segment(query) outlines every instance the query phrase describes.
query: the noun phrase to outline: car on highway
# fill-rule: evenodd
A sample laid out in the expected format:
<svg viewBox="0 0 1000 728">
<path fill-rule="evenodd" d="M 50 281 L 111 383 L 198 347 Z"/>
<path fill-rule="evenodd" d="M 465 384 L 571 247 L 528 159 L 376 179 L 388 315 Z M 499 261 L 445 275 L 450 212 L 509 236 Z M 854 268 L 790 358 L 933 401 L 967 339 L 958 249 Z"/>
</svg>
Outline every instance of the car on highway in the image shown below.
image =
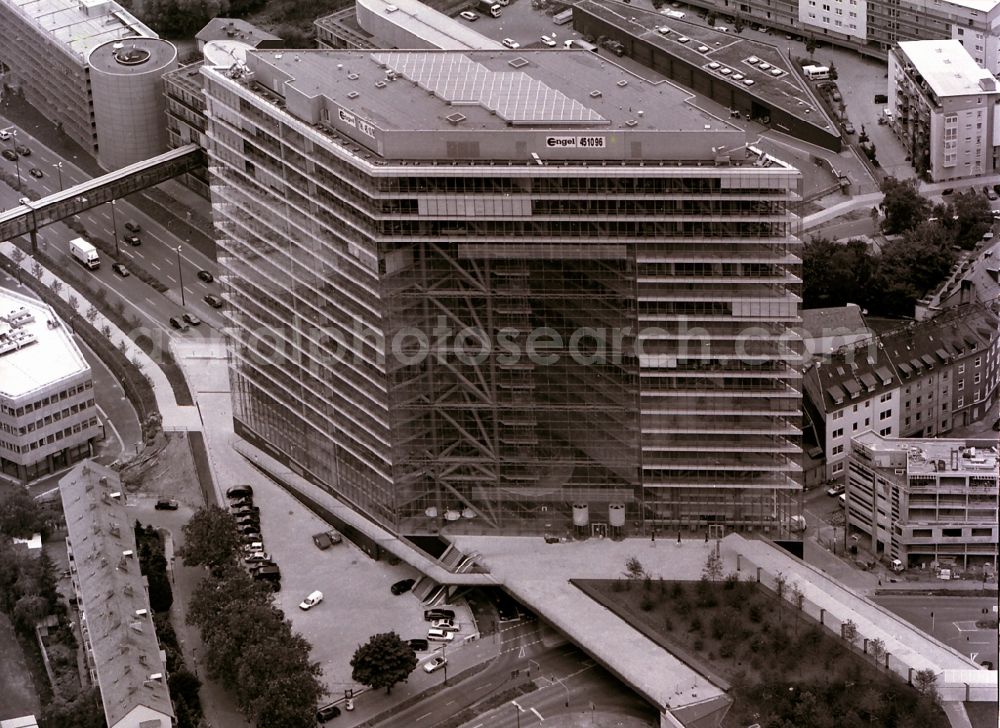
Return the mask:
<svg viewBox="0 0 1000 728">
<path fill-rule="evenodd" d="M 226 494 L 227 498 L 231 499 L 236 499 L 248 497 L 253 497 L 253 491 L 252 486 L 245 484 L 238 484 L 240 485 L 235 485 L 227 489 Z"/>
<path fill-rule="evenodd" d="M 14 161 L 18 159 L 18 156 L 16 152 L 10 149 L 4 149 L 0 154 L 6 159 L 10 161 Z"/>
<path fill-rule="evenodd" d="M 197 326 L 201 324 L 201 319 L 195 315 L 191 313 L 185 312 L 182 316 L 183 320 L 187 323 L 193 326 Z"/>
<path fill-rule="evenodd" d="M 318 710 L 316 714 L 316 720 L 320 723 L 324 723 L 337 717 L 340 716 L 341 712 L 340 708 L 331 704 L 330 706 L 326 706 Z"/>
<path fill-rule="evenodd" d="M 434 628 L 430 628 L 428 631 L 427 638 L 428 641 L 447 642 L 453 641 L 454 637 L 454 633 L 452 632 Z"/>
<path fill-rule="evenodd" d="M 177 500 L 171 499 L 159 499 L 156 503 L 154 507 L 155 510 L 169 510 L 171 511 L 178 510 L 179 504 Z"/>
<path fill-rule="evenodd" d="M 454 632 L 460 631 L 460 627 L 455 625 L 454 621 L 450 619 L 433 620 L 431 623 L 432 628 Z"/>
<path fill-rule="evenodd" d="M 439 655 L 434 657 L 423 664 L 423 670 L 428 673 L 432 673 L 445 667 L 447 663 L 447 659 L 444 657 Z"/>
<path fill-rule="evenodd" d="M 555 40 L 551 37 L 547 35 L 541 35 L 540 40 L 545 46 L 550 47 L 555 47 L 557 44 Z"/>
<path fill-rule="evenodd" d="M 187 332 L 189 328 L 188 324 L 181 319 L 177 317 L 170 317 L 169 322 L 172 327 L 183 332 Z"/>
<path fill-rule="evenodd" d="M 204 296 L 203 300 L 210 306 L 217 309 L 223 307 L 223 300 L 219 297 L 211 294 Z"/>
<path fill-rule="evenodd" d="M 124 224 L 125 229 L 131 233 L 136 234 L 141 233 L 141 225 L 132 221 L 126 221 Z"/>
<path fill-rule="evenodd" d="M 393 595 L 400 595 L 410 591 L 415 583 L 415 579 L 403 579 L 391 585 L 390 590 Z"/>
<path fill-rule="evenodd" d="M 199 270 L 197 274 L 198 279 L 206 283 L 210 283 L 214 281 L 214 277 L 212 273 L 206 270 Z"/>
<path fill-rule="evenodd" d="M 26 157 L 31 155 L 31 150 L 27 146 L 21 145 L 16 145 L 15 148 L 16 152 L 22 156 Z"/>
<path fill-rule="evenodd" d="M 323 593 L 320 591 L 314 591 L 307 596 L 299 605 L 300 609 L 307 611 L 318 604 L 323 601 Z"/>
<path fill-rule="evenodd" d="M 123 278 L 130 276 L 130 272 L 124 264 L 115 262 L 111 267 L 114 273 L 118 275 Z"/>
<path fill-rule="evenodd" d="M 518 42 L 510 38 L 505 38 L 500 42 L 506 47 L 510 49 L 517 49 L 521 46 Z"/>
<path fill-rule="evenodd" d="M 427 639 L 423 638 L 415 638 L 407 640 L 408 644 L 415 652 L 422 651 L 427 651 L 429 648 L 429 644 Z"/>
<path fill-rule="evenodd" d="M 465 19 L 467 21 L 472 22 L 477 21 L 479 17 L 477 13 L 470 11 L 464 11 L 459 14 L 461 18 Z"/>
<path fill-rule="evenodd" d="M 45 177 L 42 170 L 35 167 L 29 168 L 29 173 L 32 177 L 39 178 Z"/>
<path fill-rule="evenodd" d="M 133 247 L 141 245 L 141 238 L 137 235 L 131 234 L 127 234 L 122 237 L 123 242 L 125 242 L 133 246 Z"/>
<path fill-rule="evenodd" d="M 424 617 L 425 621 L 432 621 L 442 619 L 455 619 L 455 612 L 452 610 L 436 608 L 432 608 L 424 611 Z"/>
</svg>

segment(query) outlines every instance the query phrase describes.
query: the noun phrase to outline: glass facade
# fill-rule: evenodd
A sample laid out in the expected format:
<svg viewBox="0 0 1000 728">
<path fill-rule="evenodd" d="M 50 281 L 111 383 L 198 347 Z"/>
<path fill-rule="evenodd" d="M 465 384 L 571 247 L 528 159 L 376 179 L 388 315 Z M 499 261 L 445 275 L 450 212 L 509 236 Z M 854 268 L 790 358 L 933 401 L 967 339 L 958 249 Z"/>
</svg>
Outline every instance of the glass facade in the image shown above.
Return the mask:
<svg viewBox="0 0 1000 728">
<path fill-rule="evenodd" d="M 799 173 L 783 168 L 736 167 L 403 165 L 350 152 L 321 130 L 297 121 L 241 84 L 210 72 L 206 78 L 211 182 L 226 294 L 235 418 L 241 428 L 275 450 L 311 479 L 396 533 L 423 534 L 447 528 L 486 533 L 538 533 L 568 529 L 577 504 L 578 525 L 620 527 L 623 534 L 687 525 L 773 526 L 792 515 L 799 490 L 800 343 L 789 331 L 799 320 L 800 263 L 792 206 L 798 202 Z"/>
</svg>

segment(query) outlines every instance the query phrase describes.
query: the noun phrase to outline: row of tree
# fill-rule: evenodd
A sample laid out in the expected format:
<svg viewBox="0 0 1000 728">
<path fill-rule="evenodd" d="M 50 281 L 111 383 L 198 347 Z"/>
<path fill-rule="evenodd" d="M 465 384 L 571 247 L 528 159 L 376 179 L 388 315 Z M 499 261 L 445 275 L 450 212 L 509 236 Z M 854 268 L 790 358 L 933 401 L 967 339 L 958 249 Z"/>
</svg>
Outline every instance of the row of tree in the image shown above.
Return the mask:
<svg viewBox="0 0 1000 728">
<path fill-rule="evenodd" d="M 187 566 L 208 566 L 209 572 L 194 592 L 187 616 L 187 622 L 199 628 L 205 647 L 205 663 L 209 674 L 235 696 L 239 709 L 258 728 L 312 728 L 315 724 L 315 712 L 319 700 L 327 692 L 320 682 L 321 668 L 309 659 L 310 645 L 301 635 L 293 633 L 290 623 L 273 603 L 271 590 L 260 582 L 253 580 L 239 564 L 240 540 L 233 517 L 215 505 L 198 510 L 184 527 L 185 545 L 179 552 Z"/>
</svg>

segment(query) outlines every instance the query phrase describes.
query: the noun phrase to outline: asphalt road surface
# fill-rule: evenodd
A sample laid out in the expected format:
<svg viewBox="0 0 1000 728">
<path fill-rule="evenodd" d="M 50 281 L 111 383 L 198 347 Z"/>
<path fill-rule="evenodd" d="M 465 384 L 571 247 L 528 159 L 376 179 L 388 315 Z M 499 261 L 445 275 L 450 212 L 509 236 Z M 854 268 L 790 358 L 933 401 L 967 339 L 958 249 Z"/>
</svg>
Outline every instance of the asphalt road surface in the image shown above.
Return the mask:
<svg viewBox="0 0 1000 728">
<path fill-rule="evenodd" d="M 998 645 L 996 629 L 979 629 L 975 627 L 975 621 L 986 618 L 997 618 L 995 597 L 941 597 L 888 595 L 874 597 L 873 600 L 949 646 L 971 657 L 978 662 L 991 661 L 994 667 L 998 666 Z M 985 616 L 981 610 L 985 608 L 989 611 Z"/>
</svg>

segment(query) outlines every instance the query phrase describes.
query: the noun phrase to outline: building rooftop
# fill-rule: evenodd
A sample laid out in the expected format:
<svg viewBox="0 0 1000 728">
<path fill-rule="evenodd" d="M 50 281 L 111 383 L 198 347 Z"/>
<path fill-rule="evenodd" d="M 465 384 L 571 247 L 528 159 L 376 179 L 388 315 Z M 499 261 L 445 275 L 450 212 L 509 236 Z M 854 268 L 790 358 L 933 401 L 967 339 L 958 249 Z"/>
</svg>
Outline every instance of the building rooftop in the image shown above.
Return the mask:
<svg viewBox="0 0 1000 728">
<path fill-rule="evenodd" d="M 948 40 L 925 40 L 900 42 L 898 46 L 903 55 L 913 66 L 934 93 L 940 98 L 953 96 L 976 95 L 986 92 L 1000 92 L 996 79 L 990 71 L 979 66 L 958 39 Z"/>
<path fill-rule="evenodd" d="M 995 444 L 970 440 L 935 438 L 887 438 L 870 431 L 853 436 L 852 440 L 871 456 L 876 467 L 897 469 L 905 466 L 908 475 L 922 475 L 932 473 L 957 473 L 987 476 L 996 481 L 998 460 L 1000 449 Z"/>
<path fill-rule="evenodd" d="M 204 87 L 204 80 L 200 71 L 201 67 L 204 65 L 204 61 L 199 61 L 176 69 L 163 75 L 163 79 L 165 86 L 175 85 L 193 94 L 200 95 Z M 202 109 L 204 108 L 204 102 L 201 103 Z"/>
<path fill-rule="evenodd" d="M 862 316 L 860 307 L 855 304 L 848 304 L 844 306 L 810 309 L 801 310 L 802 328 L 805 336 L 820 337 L 846 333 L 867 332 L 867 327 Z"/>
<path fill-rule="evenodd" d="M 149 73 L 163 68 L 174 63 L 177 58 L 177 48 L 168 41 L 157 38 L 134 37 L 123 41 L 110 41 L 93 49 L 89 56 L 89 63 L 91 67 L 107 74 L 122 75 L 133 75 Z"/>
<path fill-rule="evenodd" d="M 985 13 L 990 11 L 1000 5 L 1000 0 L 946 0 L 946 3 L 957 6 L 967 8 Z"/>
<path fill-rule="evenodd" d="M 117 3 L 110 0 L 7 0 L 8 4 L 49 35 L 61 48 L 85 62 L 91 50 L 108 41 L 139 36 L 157 38 L 157 34 Z"/>
<path fill-rule="evenodd" d="M 107 724 L 114 726 L 134 709 L 142 706 L 172 717 L 173 712 L 163 663 L 145 590 L 145 579 L 140 572 L 133 527 L 135 516 L 125 506 L 117 473 L 92 461 L 83 461 L 58 482 L 83 610 L 92 648 Z"/>
<path fill-rule="evenodd" d="M 293 95 L 309 101 L 318 96 L 345 106 L 380 130 L 503 131 L 513 127 L 550 129 L 554 131 L 642 131 L 735 129 L 725 122 L 687 103 L 689 93 L 668 82 L 650 82 L 586 50 L 506 50 L 496 51 L 250 51 L 247 61 L 255 80 L 286 99 L 289 113 L 307 109 L 306 104 L 294 104 Z"/>
<path fill-rule="evenodd" d="M 252 47 L 258 47 L 263 43 L 268 47 L 281 47 L 283 40 L 278 36 L 261 29 L 242 19 L 217 17 L 212 19 L 196 34 L 195 38 L 201 44 L 211 41 L 220 40 L 230 40 L 243 42 Z"/>
<path fill-rule="evenodd" d="M 702 68 L 716 78 L 718 82 L 727 83 L 797 116 L 822 129 L 836 134 L 836 126 L 813 97 L 785 54 L 773 45 L 727 32 L 716 31 L 691 13 L 683 20 L 612 0 L 582 0 L 573 7 L 582 9 L 690 64 Z M 660 28 L 669 29 L 668 33 L 661 32 Z M 690 39 L 681 43 L 681 37 Z"/>
<path fill-rule="evenodd" d="M 0 290 L 0 394 L 13 398 L 24 397 L 41 388 L 72 376 L 90 372 L 89 367 L 64 325 L 49 307 L 36 300 L 12 291 Z"/>
<path fill-rule="evenodd" d="M 992 338 L 996 336 L 997 317 L 981 305 L 968 305 L 949 310 L 930 320 L 917 323 L 909 323 L 893 331 L 884 333 L 880 338 L 883 349 L 900 375 L 899 380 L 904 383 L 920 377 L 976 350 L 982 350 L 988 347 Z"/>
<path fill-rule="evenodd" d="M 335 36 L 347 38 L 359 48 L 375 48 L 380 44 L 372 35 L 358 24 L 356 7 L 352 5 L 328 15 L 318 18 L 314 22 L 314 26 Z M 323 33 L 318 33 L 319 40 L 323 40 Z"/>
<path fill-rule="evenodd" d="M 898 380 L 888 356 L 870 341 L 859 345 L 846 346 L 835 352 L 821 357 L 809 367 L 804 378 L 804 384 L 813 402 L 821 408 L 823 413 L 832 412 L 870 398 L 898 386 Z"/>
<path fill-rule="evenodd" d="M 498 50 L 503 47 L 500 43 L 479 33 L 467 24 L 450 17 L 417 0 L 356 0 L 357 16 L 360 27 L 384 41 L 391 42 L 394 38 L 387 26 L 393 26 L 425 42 L 428 48 L 447 50 Z M 367 21 L 367 17 L 378 18 L 388 29 L 382 32 Z"/>
</svg>

